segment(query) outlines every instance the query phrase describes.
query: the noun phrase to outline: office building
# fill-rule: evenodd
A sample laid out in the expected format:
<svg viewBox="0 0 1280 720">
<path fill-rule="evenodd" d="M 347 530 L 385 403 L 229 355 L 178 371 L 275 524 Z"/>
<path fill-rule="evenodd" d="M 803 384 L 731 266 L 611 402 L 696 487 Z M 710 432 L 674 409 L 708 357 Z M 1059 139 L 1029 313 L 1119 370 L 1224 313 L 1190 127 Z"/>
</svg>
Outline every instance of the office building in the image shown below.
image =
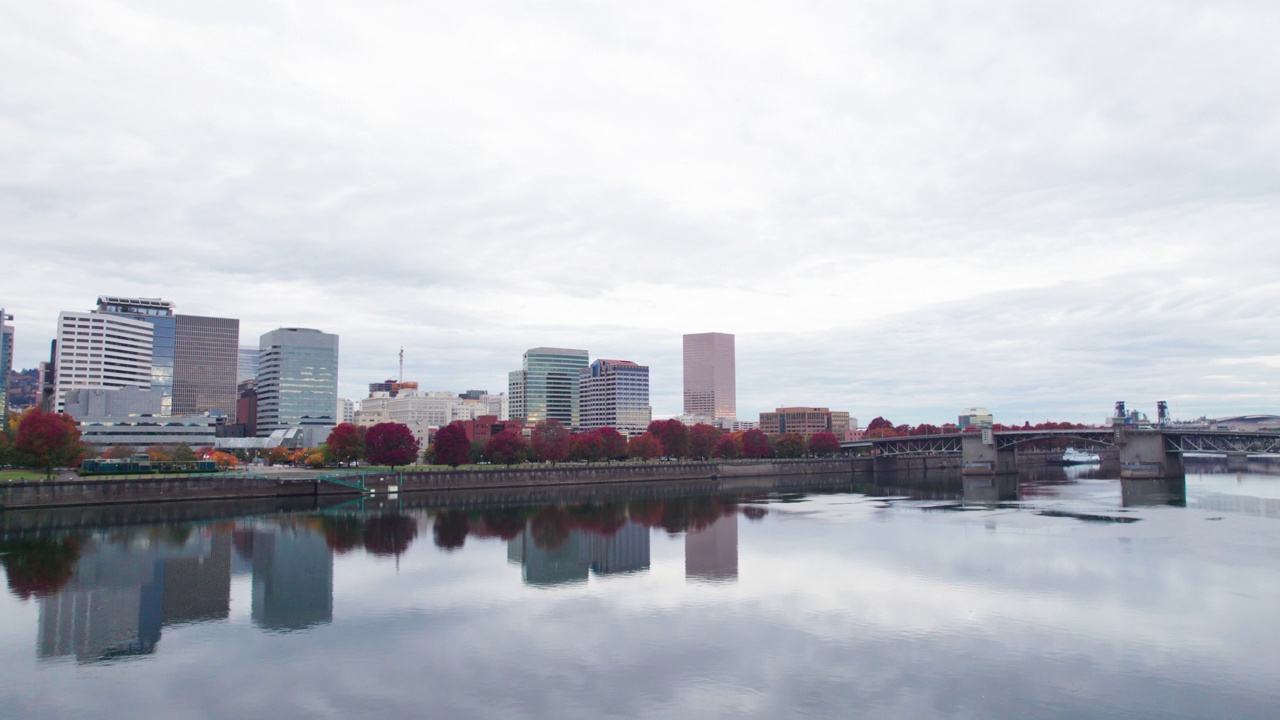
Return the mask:
<svg viewBox="0 0 1280 720">
<path fill-rule="evenodd" d="M 736 390 L 735 335 L 723 333 L 684 334 L 683 346 L 684 413 L 720 419 L 736 418 Z"/>
<path fill-rule="evenodd" d="M 13 316 L 6 313 L 5 309 L 0 306 L 0 422 L 7 422 L 9 403 L 9 379 L 12 369 L 14 338 L 14 327 L 8 323 L 13 321 Z"/>
<path fill-rule="evenodd" d="M 112 296 L 99 296 L 97 304 L 96 314 L 128 317 L 148 323 L 152 328 L 151 371 L 150 386 L 161 390 L 164 398 L 161 414 L 172 414 L 172 407 L 176 335 L 176 319 L 172 302 L 156 298 L 135 298 Z"/>
<path fill-rule="evenodd" d="M 308 328 L 281 328 L 261 335 L 259 346 L 260 352 L 257 392 L 257 436 L 269 436 L 274 431 L 292 427 L 302 427 L 307 433 L 307 445 L 319 445 L 336 424 L 339 346 L 339 336 Z"/>
<path fill-rule="evenodd" d="M 233 417 L 236 410 L 238 361 L 239 319 L 184 315 L 177 315 L 174 351 L 174 373 L 172 413 L 176 415 L 190 415 L 215 412 L 227 418 Z"/>
<path fill-rule="evenodd" d="M 259 354 L 259 348 L 252 346 L 240 346 L 237 351 L 237 358 L 236 381 L 237 386 L 247 381 L 256 381 L 258 372 Z"/>
<path fill-rule="evenodd" d="M 336 419 L 339 424 L 349 424 L 354 422 L 355 404 L 353 400 L 345 398 L 338 398 L 337 413 Z"/>
<path fill-rule="evenodd" d="M 585 431 L 605 427 L 611 427 L 628 436 L 644 433 L 652 418 L 652 409 L 649 403 L 649 368 L 630 361 L 599 359 L 579 373 L 580 429 Z"/>
<path fill-rule="evenodd" d="M 972 427 L 981 428 L 990 428 L 993 424 L 993 416 L 990 411 L 985 408 L 977 407 L 969 408 L 958 416 L 958 425 L 961 430 Z"/>
<path fill-rule="evenodd" d="M 523 357 L 523 369 L 509 373 L 509 409 L 511 419 L 521 420 L 530 425 L 549 419 L 555 419 L 568 428 L 577 428 L 580 420 L 579 393 L 579 377 L 581 370 L 588 367 L 588 354 L 587 350 L 541 347 L 528 350 Z"/>
<path fill-rule="evenodd" d="M 840 411 L 832 411 L 824 407 L 786 407 L 760 414 L 759 429 L 766 434 L 797 433 L 808 436 L 816 433 L 827 432 L 841 435 L 850 428 L 850 413 Z"/>
<path fill-rule="evenodd" d="M 79 312 L 64 312 L 59 315 L 57 334 L 54 347 L 54 359 L 52 409 L 57 412 L 64 411 L 64 398 L 67 390 L 77 387 L 133 387 L 151 388 L 154 377 L 152 356 L 153 342 L 153 324 L 123 315 Z"/>
</svg>

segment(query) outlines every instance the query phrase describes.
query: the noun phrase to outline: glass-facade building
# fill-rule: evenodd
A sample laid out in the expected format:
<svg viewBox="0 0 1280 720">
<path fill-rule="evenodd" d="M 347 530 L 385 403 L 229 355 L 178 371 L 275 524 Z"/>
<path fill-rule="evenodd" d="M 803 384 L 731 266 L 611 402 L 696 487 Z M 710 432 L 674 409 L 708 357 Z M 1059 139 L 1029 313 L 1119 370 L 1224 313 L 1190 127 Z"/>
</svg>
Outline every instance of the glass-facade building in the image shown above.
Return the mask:
<svg viewBox="0 0 1280 720">
<path fill-rule="evenodd" d="M 259 352 L 259 348 L 252 346 L 241 346 L 238 350 L 237 360 L 236 381 L 237 385 L 249 381 L 256 381 L 258 372 Z"/>
<path fill-rule="evenodd" d="M 305 328 L 282 328 L 263 334 L 260 339 L 257 396 L 257 435 L 264 438 L 276 430 L 294 427 L 315 428 L 316 432 L 336 426 L 339 344 L 338 335 Z"/>
<path fill-rule="evenodd" d="M 160 299 L 99 296 L 96 313 L 128 316 L 149 323 L 153 327 L 151 357 L 152 365 L 150 386 L 162 390 L 163 398 L 162 415 L 173 415 L 174 372 L 176 333 L 176 321 L 173 302 Z"/>
<path fill-rule="evenodd" d="M 531 424 L 548 419 L 555 419 L 568 428 L 577 428 L 580 424 L 579 389 L 579 376 L 581 371 L 589 366 L 587 350 L 543 347 L 530 349 L 523 355 L 523 369 L 509 373 L 510 417 Z"/>
<path fill-rule="evenodd" d="M 8 324 L 14 319 L 12 315 L 7 314 L 4 308 L 0 308 L 0 422 L 7 422 L 9 403 L 9 380 L 12 369 L 14 340 L 14 327 Z"/>
<path fill-rule="evenodd" d="M 611 427 L 628 436 L 644 433 L 652 418 L 652 409 L 649 403 L 649 368 L 629 361 L 599 359 L 580 372 L 579 381 L 580 415 L 580 429 L 585 431 L 605 427 Z"/>
<path fill-rule="evenodd" d="M 228 418 L 235 417 L 237 397 L 237 371 L 239 332 L 239 319 L 178 315 L 176 319 L 176 330 L 174 350 L 174 374 L 172 411 L 174 415 L 192 415 L 215 411 Z"/>
</svg>

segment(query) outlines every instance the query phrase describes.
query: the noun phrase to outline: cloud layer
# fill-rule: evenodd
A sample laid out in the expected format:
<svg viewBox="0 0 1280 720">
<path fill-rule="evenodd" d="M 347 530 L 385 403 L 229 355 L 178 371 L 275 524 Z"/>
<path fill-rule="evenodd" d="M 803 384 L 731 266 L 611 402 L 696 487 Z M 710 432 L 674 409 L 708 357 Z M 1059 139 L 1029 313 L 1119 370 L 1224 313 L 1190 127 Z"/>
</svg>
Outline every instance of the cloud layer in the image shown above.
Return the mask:
<svg viewBox="0 0 1280 720">
<path fill-rule="evenodd" d="M 680 412 L 680 334 L 713 330 L 738 334 L 739 413 L 746 418 L 778 405 L 817 404 L 902 422 L 947 421 L 966 405 L 988 405 L 1000 419 L 1100 419 L 1117 398 L 1148 410 L 1167 399 L 1178 416 L 1275 410 L 1280 207 L 1279 56 L 1273 46 L 1280 10 L 1260 3 L 1131 3 L 1122 8 L 1074 3 L 990 3 L 962 9 L 931 3 L 658 3 L 617 7 L 588 3 L 218 3 L 45 2 L 13 8 L 0 25 L 0 237 L 6 271 L 0 302 L 18 317 L 18 366 L 32 367 L 46 351 L 58 310 L 89 308 L 99 293 L 165 296 L 187 313 L 241 317 L 244 344 L 276 326 L 313 326 L 342 335 L 342 394 L 359 398 L 364 384 L 394 374 L 399 346 L 406 347 L 406 373 L 431 388 L 499 390 L 527 347 L 561 345 L 650 364 L 656 414 Z"/>
</svg>

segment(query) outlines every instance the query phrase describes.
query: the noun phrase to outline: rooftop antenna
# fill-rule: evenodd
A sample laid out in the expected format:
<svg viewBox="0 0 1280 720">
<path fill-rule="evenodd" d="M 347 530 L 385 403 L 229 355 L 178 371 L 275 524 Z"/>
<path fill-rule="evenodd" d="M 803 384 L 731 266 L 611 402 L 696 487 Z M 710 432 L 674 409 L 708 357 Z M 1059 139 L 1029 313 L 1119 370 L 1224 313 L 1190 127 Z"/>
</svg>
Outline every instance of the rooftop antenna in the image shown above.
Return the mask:
<svg viewBox="0 0 1280 720">
<path fill-rule="evenodd" d="M 403 384 L 404 353 L 404 349 L 405 348 L 401 347 L 399 353 L 399 383 Z"/>
</svg>

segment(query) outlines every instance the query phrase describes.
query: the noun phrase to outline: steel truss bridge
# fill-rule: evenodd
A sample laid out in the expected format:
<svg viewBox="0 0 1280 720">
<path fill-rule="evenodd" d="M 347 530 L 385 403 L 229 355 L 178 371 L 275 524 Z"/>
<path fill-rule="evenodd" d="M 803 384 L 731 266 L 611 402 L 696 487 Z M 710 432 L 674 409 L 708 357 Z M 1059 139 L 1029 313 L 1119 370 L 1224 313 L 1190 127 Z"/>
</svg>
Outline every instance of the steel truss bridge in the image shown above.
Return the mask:
<svg viewBox="0 0 1280 720">
<path fill-rule="evenodd" d="M 1209 430 L 1139 429 L 1125 428 L 1122 434 L 1143 435 L 1158 433 L 1162 436 L 1166 452 L 1175 454 L 1194 453 L 1234 455 L 1280 454 L 1280 432 L 1238 432 Z M 962 455 L 963 438 L 976 436 L 980 433 L 951 433 L 943 434 L 856 440 L 842 443 L 842 449 L 849 451 L 868 451 L 883 457 L 908 457 Z M 1095 428 L 1074 430 L 1017 430 L 992 433 L 996 449 L 1002 451 L 1011 450 L 1041 441 L 1068 440 L 1067 445 L 1090 450 L 1118 448 L 1120 435 L 1116 430 Z"/>
</svg>

